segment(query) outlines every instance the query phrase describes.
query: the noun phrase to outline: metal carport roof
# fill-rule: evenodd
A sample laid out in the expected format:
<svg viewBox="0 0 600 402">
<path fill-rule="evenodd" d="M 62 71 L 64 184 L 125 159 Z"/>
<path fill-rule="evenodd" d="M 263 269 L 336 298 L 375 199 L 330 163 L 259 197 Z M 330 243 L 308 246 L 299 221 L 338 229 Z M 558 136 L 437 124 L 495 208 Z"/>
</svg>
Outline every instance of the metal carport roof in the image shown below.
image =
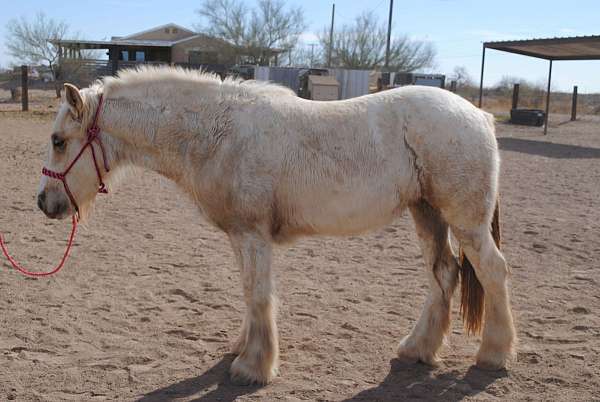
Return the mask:
<svg viewBox="0 0 600 402">
<path fill-rule="evenodd" d="M 483 91 L 483 82 L 485 62 L 485 55 L 486 49 L 492 49 L 517 54 L 548 60 L 549 64 L 548 83 L 546 105 L 546 112 L 544 134 L 548 133 L 547 132 L 551 79 L 552 75 L 552 67 L 553 61 L 578 60 L 600 60 L 600 35 L 582 36 L 559 38 L 554 38 L 523 40 L 501 41 L 487 42 L 483 43 L 481 75 L 479 98 L 479 107 L 482 107 Z"/>
<path fill-rule="evenodd" d="M 484 43 L 484 47 L 497 50 L 550 60 L 596 60 L 600 59 L 600 35 L 595 36 L 584 36 L 561 38 L 538 39 L 488 42 Z"/>
</svg>

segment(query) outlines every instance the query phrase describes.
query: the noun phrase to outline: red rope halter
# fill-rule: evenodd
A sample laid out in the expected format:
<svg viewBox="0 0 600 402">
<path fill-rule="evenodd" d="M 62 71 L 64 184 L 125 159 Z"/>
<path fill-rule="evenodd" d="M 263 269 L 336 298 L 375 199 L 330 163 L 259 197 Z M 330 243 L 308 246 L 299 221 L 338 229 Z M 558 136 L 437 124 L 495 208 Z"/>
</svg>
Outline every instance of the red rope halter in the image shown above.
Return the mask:
<svg viewBox="0 0 600 402">
<path fill-rule="evenodd" d="M 106 158 L 105 149 L 99 136 L 100 130 L 97 123 L 98 121 L 99 113 L 103 103 L 103 95 L 101 94 L 99 98 L 99 101 L 92 124 L 87 130 L 87 141 L 76 156 L 62 173 L 52 171 L 43 166 L 42 170 L 42 174 L 49 177 L 59 180 L 63 183 L 64 189 L 76 211 L 76 214 L 79 219 L 79 207 L 66 181 L 66 176 L 83 154 L 87 147 L 90 147 L 94 164 L 99 182 L 99 187 L 98 192 L 104 194 L 109 193 L 103 181 L 101 172 L 97 162 L 96 154 L 93 145 L 94 140 L 100 147 L 102 154 L 104 168 L 106 172 L 110 172 Z"/>
<path fill-rule="evenodd" d="M 95 140 L 100 147 L 102 154 L 105 171 L 109 172 L 108 162 L 107 164 L 105 149 L 99 136 L 98 118 L 103 102 L 103 96 L 101 93 L 92 124 L 87 130 L 87 141 L 73 160 L 62 173 L 55 172 L 43 167 L 41 174 L 61 181 L 68 196 L 72 204 L 76 211 L 72 218 L 72 228 L 65 252 L 59 264 L 52 270 L 48 272 L 36 272 L 30 271 L 22 267 L 9 253 L 3 238 L 0 233 L 0 246 L 3 253 L 14 268 L 21 273 L 27 276 L 34 277 L 41 277 L 53 275 L 59 271 L 64 265 L 70 253 L 75 236 L 79 217 L 79 207 L 66 181 L 66 176 L 75 164 L 80 158 L 87 147 L 90 147 L 94 164 L 99 182 L 99 187 L 98 192 L 104 194 L 109 193 L 103 181 L 101 172 L 98 165 L 93 143 Z"/>
</svg>

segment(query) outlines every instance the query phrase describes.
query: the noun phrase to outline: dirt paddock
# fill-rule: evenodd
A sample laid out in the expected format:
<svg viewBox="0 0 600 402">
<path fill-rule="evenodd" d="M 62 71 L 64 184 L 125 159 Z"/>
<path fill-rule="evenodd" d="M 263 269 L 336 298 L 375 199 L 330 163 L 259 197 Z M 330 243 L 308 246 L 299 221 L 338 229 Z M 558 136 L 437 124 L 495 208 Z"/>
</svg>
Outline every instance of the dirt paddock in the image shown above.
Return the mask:
<svg viewBox="0 0 600 402">
<path fill-rule="evenodd" d="M 552 123 L 548 138 L 540 130 L 498 124 L 498 134 L 503 160 L 501 192 L 504 251 L 512 270 L 511 293 L 519 338 L 518 355 L 505 371 L 487 373 L 472 366 L 479 339 L 464 337 L 455 305 L 452 331 L 441 354 L 443 361 L 437 369 L 421 365 L 403 365 L 394 359 L 396 346 L 418 318 L 427 290 L 423 263 L 409 215 L 376 233 L 344 239 L 306 238 L 292 247 L 277 249 L 273 262 L 280 302 L 279 319 L 281 354 L 280 377 L 264 388 L 232 385 L 227 374 L 232 358 L 227 352 L 237 334 L 243 311 L 240 281 L 226 237 L 206 224 L 188 200 L 166 180 L 147 172 L 132 177 L 109 196 L 99 196 L 92 220 L 80 229 L 71 258 L 62 273 L 50 279 L 27 279 L 14 272 L 3 259 L 0 263 L 0 400 L 134 400 L 151 401 L 314 400 L 357 401 L 440 400 L 527 400 L 580 401 L 600 400 L 600 147 L 600 119 L 583 116 L 579 122 L 564 124 L 562 115 Z M 0 228 L 17 258 L 30 268 L 45 269 L 56 263 L 64 249 L 70 223 L 47 221 L 34 205 L 40 170 L 53 115 L 0 111 Z"/>
</svg>

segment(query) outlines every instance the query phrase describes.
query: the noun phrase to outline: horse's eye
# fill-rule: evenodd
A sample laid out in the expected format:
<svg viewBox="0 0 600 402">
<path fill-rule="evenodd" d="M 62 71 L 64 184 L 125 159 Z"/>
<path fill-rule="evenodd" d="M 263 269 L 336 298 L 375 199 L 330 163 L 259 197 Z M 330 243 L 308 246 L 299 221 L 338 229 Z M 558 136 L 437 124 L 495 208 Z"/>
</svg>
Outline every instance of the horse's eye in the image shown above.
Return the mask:
<svg viewBox="0 0 600 402">
<path fill-rule="evenodd" d="M 57 150 L 61 151 L 64 150 L 65 144 L 65 140 L 60 137 L 56 135 L 53 135 L 52 137 L 52 141 L 53 147 Z"/>
</svg>

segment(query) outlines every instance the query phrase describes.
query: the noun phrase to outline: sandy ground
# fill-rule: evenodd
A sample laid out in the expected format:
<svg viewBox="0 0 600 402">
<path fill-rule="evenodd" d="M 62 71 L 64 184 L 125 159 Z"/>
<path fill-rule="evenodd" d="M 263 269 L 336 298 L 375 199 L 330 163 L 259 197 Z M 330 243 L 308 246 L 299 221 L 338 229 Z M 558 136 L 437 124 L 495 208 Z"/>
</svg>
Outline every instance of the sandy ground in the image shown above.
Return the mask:
<svg viewBox="0 0 600 402">
<path fill-rule="evenodd" d="M 540 130 L 499 125 L 499 142 L 502 149 L 502 217 L 505 254 L 513 270 L 511 291 L 519 338 L 518 355 L 505 371 L 487 373 L 472 366 L 479 339 L 465 337 L 455 310 L 452 332 L 441 354 L 444 362 L 437 369 L 421 365 L 403 365 L 394 359 L 397 344 L 417 320 L 427 289 L 423 263 L 409 215 L 376 233 L 346 239 L 308 238 L 289 248 L 277 249 L 274 262 L 280 300 L 281 374 L 273 383 L 263 388 L 234 386 L 226 376 L 232 358 L 227 352 L 239 329 L 243 310 L 240 281 L 226 237 L 206 224 L 191 204 L 169 182 L 150 172 L 135 176 L 110 196 L 100 196 L 91 223 L 81 229 L 71 258 L 62 273 L 50 279 L 25 279 L 0 261 L 0 400 L 197 400 L 201 401 L 266 400 L 390 400 L 539 400 L 580 401 L 600 400 L 600 272 L 597 267 L 600 254 L 600 120 L 586 117 L 576 123 L 560 124 L 558 118 L 545 139 Z M 70 223 L 46 220 L 34 203 L 46 141 L 50 132 L 51 116 L 0 112 L 0 228 L 17 258 L 32 269 L 46 269 L 56 263 L 64 249 Z"/>
<path fill-rule="evenodd" d="M 55 108 L 59 105 L 54 91 L 34 89 L 29 89 L 29 115 L 37 115 L 42 114 L 55 113 Z M 11 100 L 10 91 L 4 89 L 0 89 L 0 113 L 5 112 L 20 112 L 22 106 L 20 98 L 17 102 Z"/>
</svg>

